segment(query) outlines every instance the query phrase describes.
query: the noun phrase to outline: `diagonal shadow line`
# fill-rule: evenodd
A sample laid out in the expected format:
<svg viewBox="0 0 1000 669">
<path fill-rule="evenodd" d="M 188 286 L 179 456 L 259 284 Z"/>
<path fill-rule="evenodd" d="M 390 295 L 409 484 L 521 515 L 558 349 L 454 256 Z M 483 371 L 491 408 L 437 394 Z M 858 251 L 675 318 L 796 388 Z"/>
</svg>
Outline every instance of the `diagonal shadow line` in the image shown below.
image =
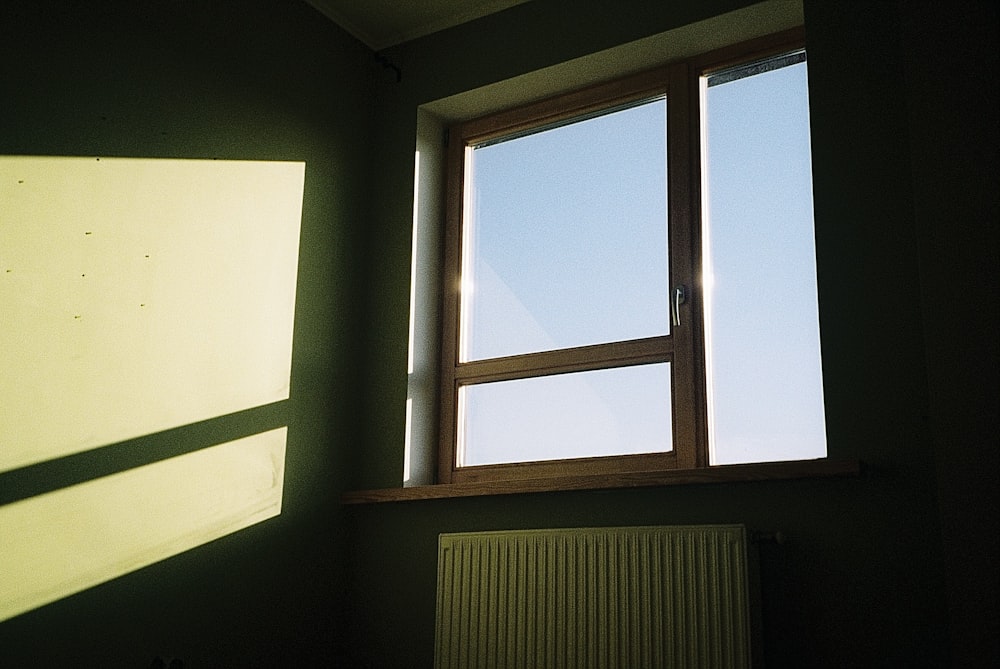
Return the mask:
<svg viewBox="0 0 1000 669">
<path fill-rule="evenodd" d="M 102 477 L 207 448 L 289 425 L 289 399 L 277 402 L 256 407 L 73 454 L 0 473 L 0 507 L 25 499 Z"/>
</svg>

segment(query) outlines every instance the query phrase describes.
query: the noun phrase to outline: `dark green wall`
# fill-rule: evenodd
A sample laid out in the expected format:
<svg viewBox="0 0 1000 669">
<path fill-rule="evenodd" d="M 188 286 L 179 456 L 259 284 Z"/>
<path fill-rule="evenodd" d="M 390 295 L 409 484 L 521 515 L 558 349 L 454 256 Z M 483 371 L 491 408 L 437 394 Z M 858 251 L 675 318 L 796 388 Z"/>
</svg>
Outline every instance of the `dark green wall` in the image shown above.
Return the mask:
<svg viewBox="0 0 1000 669">
<path fill-rule="evenodd" d="M 283 508 L 280 517 L 0 624 L 0 667 L 148 667 L 155 656 L 182 658 L 189 667 L 335 666 L 331 659 L 344 654 L 345 529 L 338 496 L 345 488 L 347 446 L 358 443 L 357 371 L 364 224 L 369 204 L 367 181 L 372 73 L 378 70 L 369 50 L 302 2 L 261 0 L 118 0 L 96 2 L 15 0 L 0 5 L 0 154 L 31 154 L 203 158 L 306 161 L 306 169 L 290 401 L 266 412 L 253 411 L 211 429 L 174 433 L 178 443 L 139 439 L 128 447 L 136 452 L 186 450 L 227 438 L 226 431 L 252 432 L 267 422 L 289 425 Z M 24 477 L 0 479 L 1 486 L 38 483 Z M 76 460 L 89 466 L 99 454 Z"/>
<path fill-rule="evenodd" d="M 756 530 L 780 529 L 790 537 L 786 545 L 761 547 L 763 653 L 769 667 L 944 666 L 951 660 L 986 666 L 996 651 L 996 578 L 990 564 L 996 554 L 996 348 L 995 249 L 996 7 L 975 1 L 956 9 L 933 3 L 807 2 L 806 18 L 827 415 L 831 455 L 861 458 L 871 471 L 858 479 L 767 482 L 427 501 L 350 508 L 356 653 L 378 667 L 429 666 L 433 650 L 436 537 L 441 532 L 565 526 L 740 522 Z M 536 0 L 506 12 L 390 49 L 386 54 L 403 70 L 402 83 L 387 75 L 378 80 L 378 198 L 371 223 L 379 241 L 379 269 L 368 292 L 372 333 L 366 391 L 366 455 L 356 471 L 358 488 L 396 486 L 401 478 L 408 263 L 414 121 L 418 105 L 739 7 L 742 2 L 620 2 Z M 977 174 L 965 157 L 982 161 L 992 178 L 967 182 L 962 222 L 953 222 L 940 198 L 959 196 L 963 185 L 940 174 Z M 949 365 L 953 362 L 979 369 L 975 410 L 953 414 L 971 390 Z M 956 273 L 970 296 L 940 312 L 948 325 L 931 316 Z M 985 468 L 971 500 L 965 499 L 961 482 L 976 469 L 953 466 L 954 450 Z M 955 156 L 938 137 L 942 131 L 986 144 Z M 960 231 L 943 258 L 926 235 L 939 226 L 938 238 Z M 926 96 L 952 92 L 962 97 L 926 107 Z M 962 50 L 929 68 L 926 60 L 961 45 Z M 942 536 L 942 527 L 971 514 L 974 519 Z M 962 439 L 952 438 L 947 426 L 959 422 L 967 427 Z M 959 584 L 953 574 L 967 564 L 974 570 Z M 979 260 L 975 275 L 964 275 L 969 258 Z M 928 369 L 938 372 L 936 386 L 928 385 Z M 952 17 L 945 31 L 940 30 L 940 16 Z M 954 355 L 972 344 L 979 353 Z"/>
<path fill-rule="evenodd" d="M 904 47 L 913 180 L 913 208 L 918 246 L 931 425 L 937 470 L 954 666 L 987 666 L 1000 663 L 1000 622 L 996 608 L 1000 595 L 1000 543 L 998 479 L 1000 475 L 1000 333 L 1000 220 L 998 92 L 998 6 L 990 2 L 940 3 L 927 1 L 906 4 L 899 23 Z"/>
<path fill-rule="evenodd" d="M 429 501 L 341 508 L 338 498 L 343 489 L 400 485 L 402 458 L 414 134 L 417 105 L 741 7 L 746 1 L 542 0 L 387 50 L 404 79 L 374 63 L 369 52 L 301 2 L 272 0 L 64 2 L 8 0 L 0 10 L 0 154 L 102 155 L 305 160 L 307 165 L 291 400 L 277 410 L 289 429 L 284 509 L 280 517 L 0 624 L 0 667 L 145 667 L 155 654 L 184 658 L 190 667 L 321 666 L 427 668 L 433 655 L 436 540 L 438 532 L 531 527 L 729 522 L 786 532 L 788 544 L 761 547 L 763 651 L 769 666 L 946 666 L 989 666 L 996 655 L 997 292 L 996 287 L 996 6 L 991 2 L 937 3 L 806 2 L 823 337 L 831 453 L 864 459 L 873 471 L 858 479 L 767 482 Z"/>
</svg>

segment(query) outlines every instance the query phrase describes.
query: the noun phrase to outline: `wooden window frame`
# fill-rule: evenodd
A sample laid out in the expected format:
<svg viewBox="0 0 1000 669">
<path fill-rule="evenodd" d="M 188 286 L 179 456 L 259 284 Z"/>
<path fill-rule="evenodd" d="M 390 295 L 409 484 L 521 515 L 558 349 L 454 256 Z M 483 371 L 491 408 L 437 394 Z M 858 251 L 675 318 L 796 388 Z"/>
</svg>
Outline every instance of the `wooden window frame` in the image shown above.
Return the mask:
<svg viewBox="0 0 1000 669">
<path fill-rule="evenodd" d="M 805 47 L 802 29 L 794 29 L 717 50 L 639 74 L 596 85 L 454 125 L 448 130 L 446 213 L 442 306 L 440 441 L 438 453 L 438 484 L 468 484 L 577 476 L 614 475 L 708 468 L 708 458 L 703 305 L 700 281 L 701 253 L 700 77 L 721 69 Z M 667 96 L 667 162 L 669 273 L 668 291 L 679 285 L 686 287 L 687 300 L 679 306 L 681 326 L 672 326 L 668 335 L 464 362 L 459 359 L 463 209 L 466 147 L 535 130 L 661 96 Z M 462 385 L 539 377 L 544 375 L 614 368 L 658 362 L 671 362 L 673 450 L 665 452 L 457 467 L 458 403 L 459 390 Z"/>
</svg>

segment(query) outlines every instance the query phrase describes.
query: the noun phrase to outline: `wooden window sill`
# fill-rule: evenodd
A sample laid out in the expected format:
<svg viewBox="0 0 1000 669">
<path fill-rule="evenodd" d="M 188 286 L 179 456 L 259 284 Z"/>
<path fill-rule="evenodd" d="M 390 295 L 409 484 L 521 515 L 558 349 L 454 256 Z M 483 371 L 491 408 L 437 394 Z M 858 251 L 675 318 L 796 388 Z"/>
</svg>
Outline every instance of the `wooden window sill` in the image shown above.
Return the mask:
<svg viewBox="0 0 1000 669">
<path fill-rule="evenodd" d="M 436 499 L 579 490 L 600 490 L 677 485 L 831 477 L 856 477 L 862 473 L 862 463 L 856 460 L 822 460 L 813 460 L 714 466 L 705 468 L 554 477 L 532 479 L 444 484 L 396 488 L 350 491 L 342 495 L 342 504 L 361 504 Z"/>
</svg>

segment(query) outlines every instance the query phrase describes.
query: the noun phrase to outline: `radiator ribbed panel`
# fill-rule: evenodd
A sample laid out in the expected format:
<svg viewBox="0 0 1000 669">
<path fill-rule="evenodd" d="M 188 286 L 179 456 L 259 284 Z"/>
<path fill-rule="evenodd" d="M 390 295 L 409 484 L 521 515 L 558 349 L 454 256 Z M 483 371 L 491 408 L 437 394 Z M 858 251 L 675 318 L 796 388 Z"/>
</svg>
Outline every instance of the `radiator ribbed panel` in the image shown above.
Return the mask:
<svg viewBox="0 0 1000 669">
<path fill-rule="evenodd" d="M 437 669 L 510 668 L 539 669 L 588 669 L 686 667 L 749 667 L 749 639 L 745 529 L 741 526 L 685 526 L 578 529 L 442 534 L 439 540 L 436 652 Z"/>
</svg>

